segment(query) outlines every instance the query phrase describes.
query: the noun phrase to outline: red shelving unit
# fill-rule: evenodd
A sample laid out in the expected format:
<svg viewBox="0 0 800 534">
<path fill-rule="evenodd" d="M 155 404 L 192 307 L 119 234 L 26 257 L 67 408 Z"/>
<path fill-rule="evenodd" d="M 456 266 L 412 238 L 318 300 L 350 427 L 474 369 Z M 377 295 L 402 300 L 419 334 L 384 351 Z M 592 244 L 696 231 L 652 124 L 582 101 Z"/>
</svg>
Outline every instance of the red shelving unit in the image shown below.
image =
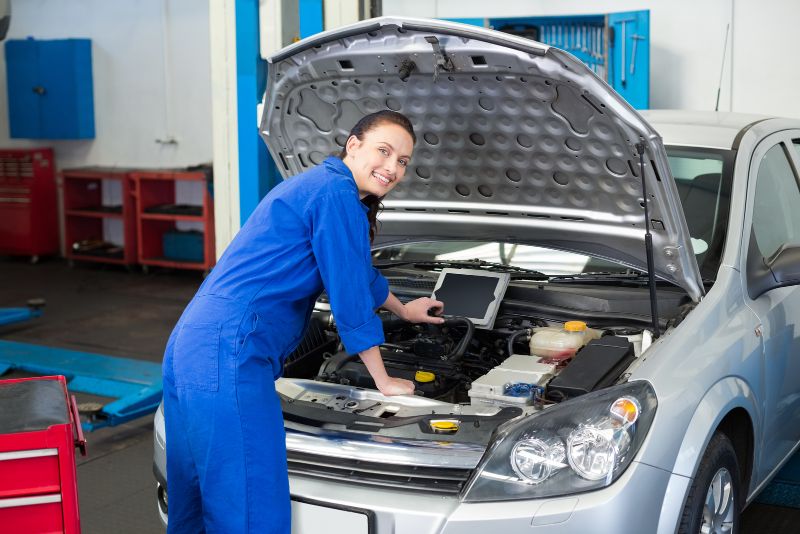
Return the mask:
<svg viewBox="0 0 800 534">
<path fill-rule="evenodd" d="M 0 254 L 31 256 L 32 260 L 36 261 L 40 255 L 54 254 L 58 253 L 58 224 L 54 159 L 52 150 L 48 148 L 24 149 L 0 150 Z"/>
<path fill-rule="evenodd" d="M 63 205 L 66 257 L 71 261 L 83 261 L 130 265 L 135 264 L 137 259 L 136 218 L 136 209 L 130 170 L 117 168 L 87 167 L 62 170 L 63 190 Z M 122 246 L 108 246 L 103 224 L 107 219 L 120 221 L 123 240 Z M 115 182 L 120 193 L 119 204 L 104 204 L 104 189 L 112 186 Z"/>
<path fill-rule="evenodd" d="M 209 175 L 203 171 L 167 170 L 157 171 L 136 171 L 132 173 L 135 186 L 135 195 L 137 202 L 136 213 L 138 244 L 138 262 L 144 266 L 157 266 L 175 268 L 193 269 L 209 271 L 215 262 L 215 249 L 213 203 L 209 189 Z M 202 261 L 189 261 L 167 257 L 164 248 L 164 234 L 178 230 L 180 221 L 202 223 Z M 176 186 L 177 182 L 194 182 L 201 191 L 202 202 L 193 205 L 176 204 Z"/>
</svg>

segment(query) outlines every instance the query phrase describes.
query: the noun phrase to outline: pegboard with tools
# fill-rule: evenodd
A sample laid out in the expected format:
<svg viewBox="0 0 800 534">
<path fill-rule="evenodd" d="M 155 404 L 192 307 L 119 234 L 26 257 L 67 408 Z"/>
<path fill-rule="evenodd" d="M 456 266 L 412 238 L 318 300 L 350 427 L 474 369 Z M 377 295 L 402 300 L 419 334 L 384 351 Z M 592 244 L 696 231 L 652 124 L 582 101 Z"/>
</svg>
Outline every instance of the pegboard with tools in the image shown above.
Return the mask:
<svg viewBox="0 0 800 534">
<path fill-rule="evenodd" d="M 649 107 L 649 10 L 632 12 L 569 16 L 524 17 L 485 19 L 484 24 L 497 30 L 527 38 L 565 50 L 579 59 L 616 90 L 635 108 L 642 109 Z"/>
</svg>

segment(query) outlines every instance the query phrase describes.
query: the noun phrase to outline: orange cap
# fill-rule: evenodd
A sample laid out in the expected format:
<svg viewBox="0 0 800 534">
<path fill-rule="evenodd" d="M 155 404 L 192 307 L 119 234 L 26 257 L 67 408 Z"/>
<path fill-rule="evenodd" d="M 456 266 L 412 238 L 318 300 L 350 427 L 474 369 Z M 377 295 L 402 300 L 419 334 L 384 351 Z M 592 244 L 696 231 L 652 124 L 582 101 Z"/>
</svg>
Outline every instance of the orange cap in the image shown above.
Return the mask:
<svg viewBox="0 0 800 534">
<path fill-rule="evenodd" d="M 581 332 L 586 331 L 587 327 L 586 323 L 579 321 L 569 321 L 564 324 L 564 330 L 571 332 Z"/>
</svg>

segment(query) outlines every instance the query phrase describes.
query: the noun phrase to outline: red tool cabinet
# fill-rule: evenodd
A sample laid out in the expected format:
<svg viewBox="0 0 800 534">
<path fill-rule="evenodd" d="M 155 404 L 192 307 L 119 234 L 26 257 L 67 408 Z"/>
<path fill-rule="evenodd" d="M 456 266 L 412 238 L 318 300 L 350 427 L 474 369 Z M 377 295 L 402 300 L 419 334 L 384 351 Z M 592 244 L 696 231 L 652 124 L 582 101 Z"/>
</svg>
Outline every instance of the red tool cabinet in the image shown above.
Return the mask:
<svg viewBox="0 0 800 534">
<path fill-rule="evenodd" d="M 47 148 L 31 149 L 0 150 L 0 254 L 31 256 L 35 262 L 40 255 L 57 254 L 59 245 L 54 159 L 52 150 Z"/>
<path fill-rule="evenodd" d="M 85 455 L 85 445 L 74 399 L 68 396 L 65 380 L 63 376 L 0 380 L 0 528 L 3 532 L 48 533 L 80 533 L 80 525 L 74 448 L 78 446 Z"/>
</svg>

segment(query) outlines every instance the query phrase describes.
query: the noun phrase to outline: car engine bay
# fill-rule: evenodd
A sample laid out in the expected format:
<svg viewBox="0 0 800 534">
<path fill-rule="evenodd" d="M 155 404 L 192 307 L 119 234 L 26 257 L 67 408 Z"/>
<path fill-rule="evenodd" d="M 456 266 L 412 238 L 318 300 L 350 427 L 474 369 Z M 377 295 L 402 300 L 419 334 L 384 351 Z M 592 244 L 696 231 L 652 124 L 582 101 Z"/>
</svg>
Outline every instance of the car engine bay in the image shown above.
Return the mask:
<svg viewBox="0 0 800 534">
<path fill-rule="evenodd" d="M 397 435 L 390 427 L 425 415 L 427 423 L 419 426 L 425 431 L 448 434 L 447 417 L 457 416 L 462 424 L 465 416 L 500 416 L 495 425 L 485 425 L 484 437 L 499 423 L 523 413 L 532 413 L 548 406 L 617 383 L 630 365 L 651 342 L 650 333 L 645 327 L 614 326 L 589 330 L 593 334 L 577 350 L 538 356 L 531 353 L 531 340 L 539 333 L 557 333 L 565 325 L 534 316 L 509 314 L 500 315 L 491 329 L 478 329 L 466 318 L 450 317 L 440 326 L 410 324 L 388 313 L 382 313 L 386 342 L 379 348 L 389 375 L 414 381 L 415 396 L 385 397 L 380 394 L 360 358 L 344 350 L 336 333 L 335 321 L 329 311 L 317 311 L 312 318 L 306 337 L 296 351 L 287 359 L 284 378 L 278 381 L 278 391 L 283 396 L 285 417 L 291 422 L 291 413 L 305 407 L 302 421 L 320 426 L 340 424 L 351 430 L 385 430 Z M 377 428 L 363 427 L 366 417 L 381 421 Z M 413 431 L 405 436 L 418 438 L 419 432 Z M 440 432 L 435 424 L 443 425 Z M 348 415 L 343 419 L 336 414 Z"/>
</svg>

